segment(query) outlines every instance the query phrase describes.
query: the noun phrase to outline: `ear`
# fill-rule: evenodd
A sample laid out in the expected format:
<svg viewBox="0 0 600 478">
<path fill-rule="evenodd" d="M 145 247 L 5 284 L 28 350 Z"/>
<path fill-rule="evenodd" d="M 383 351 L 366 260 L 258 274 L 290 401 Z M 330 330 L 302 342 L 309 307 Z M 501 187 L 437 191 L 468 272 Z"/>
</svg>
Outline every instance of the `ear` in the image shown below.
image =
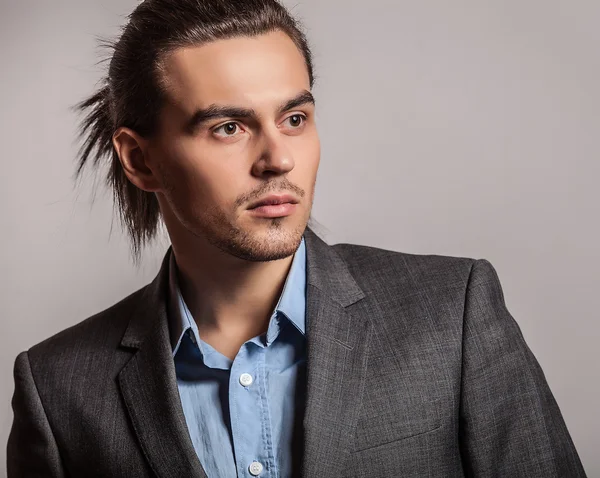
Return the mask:
<svg viewBox="0 0 600 478">
<path fill-rule="evenodd" d="M 112 139 L 113 144 L 126 175 L 131 183 L 140 189 L 147 192 L 156 192 L 161 190 L 160 184 L 153 171 L 149 168 L 147 160 L 147 141 L 133 130 L 126 127 L 120 127 L 114 133 Z"/>
</svg>

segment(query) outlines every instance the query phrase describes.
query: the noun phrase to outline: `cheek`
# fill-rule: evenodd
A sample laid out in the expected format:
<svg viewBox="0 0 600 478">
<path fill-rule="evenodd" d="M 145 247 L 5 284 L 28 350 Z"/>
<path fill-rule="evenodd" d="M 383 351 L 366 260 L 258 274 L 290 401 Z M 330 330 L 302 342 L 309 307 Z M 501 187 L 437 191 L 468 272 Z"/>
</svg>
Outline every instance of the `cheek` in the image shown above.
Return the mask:
<svg viewBox="0 0 600 478">
<path fill-rule="evenodd" d="M 222 210 L 227 210 L 232 206 L 236 198 L 236 193 L 244 190 L 244 172 L 240 168 L 240 161 L 234 161 L 230 158 L 224 157 L 223 151 L 212 151 L 208 148 L 204 148 L 200 151 L 192 147 L 184 148 L 180 146 L 169 159 L 171 163 L 168 173 L 174 184 L 174 200 L 178 202 L 180 206 L 186 209 L 204 209 L 215 206 Z"/>
<path fill-rule="evenodd" d="M 306 136 L 297 146 L 297 150 L 295 155 L 296 161 L 295 167 L 299 169 L 304 180 L 309 181 L 314 175 L 315 177 L 320 161 L 320 143 L 317 135 Z"/>
</svg>

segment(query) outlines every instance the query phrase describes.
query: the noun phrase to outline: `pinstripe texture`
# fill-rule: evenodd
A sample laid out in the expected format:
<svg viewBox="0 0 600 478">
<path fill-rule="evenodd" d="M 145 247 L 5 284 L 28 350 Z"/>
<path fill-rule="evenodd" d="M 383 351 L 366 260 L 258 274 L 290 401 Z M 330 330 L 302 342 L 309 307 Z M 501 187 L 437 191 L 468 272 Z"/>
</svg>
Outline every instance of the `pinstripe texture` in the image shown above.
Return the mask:
<svg viewBox="0 0 600 478">
<path fill-rule="evenodd" d="M 307 397 L 302 446 L 295 451 L 302 464 L 298 476 L 326 478 L 351 477 L 585 477 L 583 469 L 561 414 L 540 367 L 506 307 L 499 279 L 489 261 L 433 255 L 415 255 L 350 244 L 328 245 L 307 228 Z M 15 363 L 14 421 L 8 445 L 9 478 L 25 476 L 205 477 L 189 437 L 177 391 L 165 311 L 167 261 L 153 282 L 110 308 L 20 354 Z"/>
</svg>

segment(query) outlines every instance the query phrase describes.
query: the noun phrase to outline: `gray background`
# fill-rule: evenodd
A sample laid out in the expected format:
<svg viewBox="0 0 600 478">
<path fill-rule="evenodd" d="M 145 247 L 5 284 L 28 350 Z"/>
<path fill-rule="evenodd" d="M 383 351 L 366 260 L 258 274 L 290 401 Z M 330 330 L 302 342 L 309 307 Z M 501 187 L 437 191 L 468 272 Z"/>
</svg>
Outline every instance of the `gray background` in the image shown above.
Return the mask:
<svg viewBox="0 0 600 478">
<path fill-rule="evenodd" d="M 489 259 L 498 271 L 508 305 L 545 372 L 589 476 L 600 477 L 599 362 L 596 346 L 600 340 L 598 303 L 600 259 L 599 190 L 600 86 L 600 1 L 527 0 L 465 1 L 305 0 L 301 3 L 287 3 L 305 24 L 313 47 L 318 78 L 316 89 L 322 156 L 313 215 L 324 228 L 316 230 L 329 242 L 350 242 L 415 253 L 433 253 Z M 1 237 L 0 442 L 5 444 L 11 422 L 12 364 L 18 352 L 115 302 L 152 279 L 168 243 L 166 236 L 146 253 L 140 269 L 131 266 L 126 239 L 112 218 L 111 195 L 88 178 L 77 191 L 72 186 L 76 117 L 68 108 L 91 92 L 103 72 L 95 35 L 113 35 L 137 2 L 121 0 L 2 0 L 0 14 L 0 138 L 2 142 L 0 189 Z"/>
</svg>

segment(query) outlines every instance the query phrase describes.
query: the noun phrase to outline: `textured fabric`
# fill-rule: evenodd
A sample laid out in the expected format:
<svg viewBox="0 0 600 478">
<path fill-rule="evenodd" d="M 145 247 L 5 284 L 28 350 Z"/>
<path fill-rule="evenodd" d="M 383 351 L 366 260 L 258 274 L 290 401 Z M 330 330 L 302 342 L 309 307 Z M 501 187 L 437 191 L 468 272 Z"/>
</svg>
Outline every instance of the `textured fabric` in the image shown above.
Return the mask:
<svg viewBox="0 0 600 478">
<path fill-rule="evenodd" d="M 492 265 L 487 260 L 433 255 L 416 255 L 351 244 L 328 245 L 307 228 L 306 232 L 306 409 L 293 467 L 297 476 L 323 478 L 358 477 L 478 477 L 577 478 L 586 476 L 559 408 L 547 384 L 544 374 L 505 304 L 500 282 Z M 14 420 L 8 443 L 8 478 L 45 476 L 98 477 L 207 477 L 191 441 L 180 401 L 167 323 L 168 253 L 154 281 L 113 306 L 21 353 L 15 362 Z"/>
<path fill-rule="evenodd" d="M 182 296 L 178 282 L 177 265 L 173 253 L 170 258 L 169 305 L 169 326 L 179 392 L 186 421 L 195 450 L 208 477 L 249 477 L 249 465 L 256 461 L 264 467 L 260 476 L 272 478 L 292 475 L 292 440 L 295 428 L 301 426 L 302 408 L 305 399 L 304 380 L 306 357 L 305 324 L 306 292 L 305 243 L 303 239 L 295 254 L 280 297 L 269 322 L 266 334 L 252 338 L 243 344 L 233 361 L 216 350 L 201 339 L 196 323 Z M 240 381 L 241 374 L 249 374 L 253 382 L 245 387 Z"/>
</svg>

